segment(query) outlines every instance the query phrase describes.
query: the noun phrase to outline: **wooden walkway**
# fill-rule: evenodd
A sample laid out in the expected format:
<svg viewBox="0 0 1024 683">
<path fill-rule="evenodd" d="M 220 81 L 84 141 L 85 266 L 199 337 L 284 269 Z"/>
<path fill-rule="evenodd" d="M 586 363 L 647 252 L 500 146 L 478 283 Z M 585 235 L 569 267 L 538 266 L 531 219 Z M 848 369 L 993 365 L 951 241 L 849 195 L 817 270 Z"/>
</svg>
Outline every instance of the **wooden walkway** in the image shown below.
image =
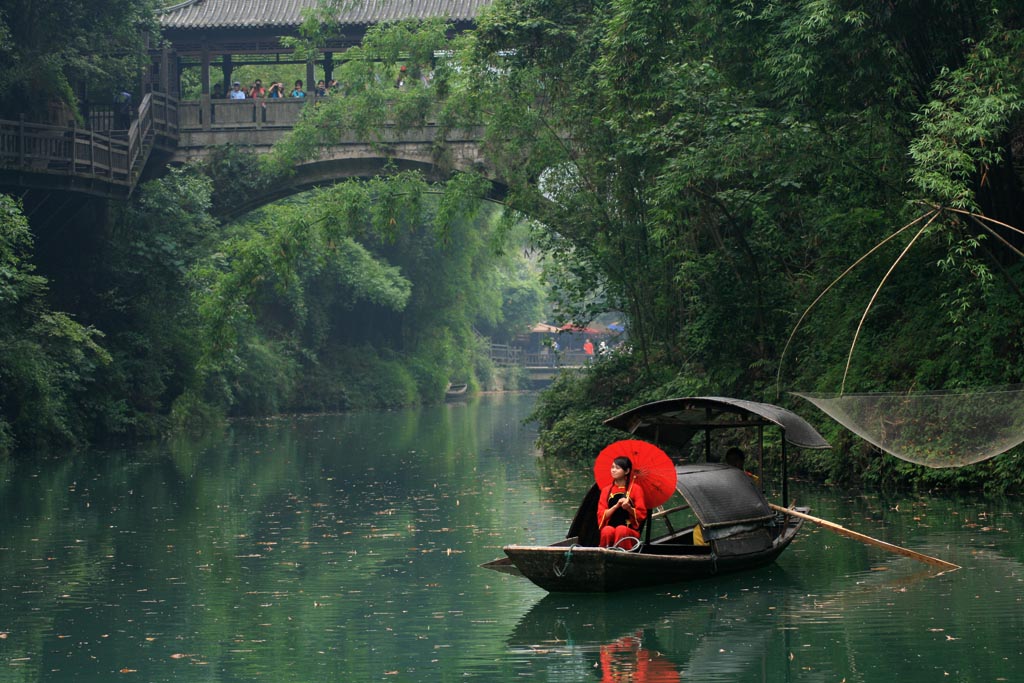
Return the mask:
<svg viewBox="0 0 1024 683">
<path fill-rule="evenodd" d="M 97 130 L 0 120 L 0 188 L 64 190 L 108 197 L 126 197 L 132 193 L 155 150 L 163 153 L 157 157 L 161 166 L 205 158 L 212 149 L 232 144 L 263 154 L 295 127 L 305 107 L 315 105 L 318 98 L 179 101 L 156 92 L 146 95 L 129 130 L 109 130 L 112 111 L 93 113 L 92 122 Z M 373 176 L 392 166 L 421 170 L 430 180 L 442 180 L 453 170 L 486 169 L 479 147 L 479 129 L 441 129 L 433 122 L 412 129 L 385 125 L 374 140 L 363 140 L 353 132 L 342 136 L 338 143 L 322 149 L 316 158 L 297 166 L 293 175 L 279 187 L 257 199 L 264 202 L 348 177 Z M 443 164 L 439 164 L 439 137 L 443 135 Z M 498 180 L 493 191 L 499 196 L 503 190 Z M 149 170 L 158 172 L 155 163 Z"/>
<path fill-rule="evenodd" d="M 0 177 L 6 185 L 55 189 L 65 189 L 103 196 L 116 197 L 130 195 L 138 181 L 149 157 L 155 148 L 173 150 L 178 137 L 178 105 L 175 99 L 156 92 L 145 95 L 137 111 L 137 115 L 127 130 L 101 132 L 70 126 L 43 125 L 19 121 L 0 120 Z"/>
<path fill-rule="evenodd" d="M 529 368 L 579 368 L 595 358 L 581 351 L 566 351 L 539 353 L 527 353 L 522 348 L 506 344 L 491 343 L 490 348 L 490 358 L 497 366 L 510 366 L 517 365 Z"/>
<path fill-rule="evenodd" d="M 521 348 L 505 344 L 499 344 L 491 343 L 490 348 L 490 359 L 499 367 L 519 366 L 523 368 L 532 384 L 536 386 L 542 386 L 548 384 L 561 372 L 565 370 L 579 370 L 589 362 L 593 361 L 594 357 L 581 351 L 552 352 L 546 353 L 527 353 Z"/>
</svg>

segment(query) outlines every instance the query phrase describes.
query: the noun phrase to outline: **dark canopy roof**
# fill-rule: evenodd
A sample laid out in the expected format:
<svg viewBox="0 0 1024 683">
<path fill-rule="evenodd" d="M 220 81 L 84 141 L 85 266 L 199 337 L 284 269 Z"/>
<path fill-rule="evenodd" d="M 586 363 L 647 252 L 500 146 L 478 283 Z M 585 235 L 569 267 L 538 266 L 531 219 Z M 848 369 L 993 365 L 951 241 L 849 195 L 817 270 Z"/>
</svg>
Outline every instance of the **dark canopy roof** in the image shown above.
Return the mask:
<svg viewBox="0 0 1024 683">
<path fill-rule="evenodd" d="M 775 405 L 724 397 L 687 397 L 654 402 L 638 407 L 606 420 L 604 424 L 656 443 L 682 447 L 687 445 L 696 433 L 708 429 L 734 428 L 773 424 L 782 428 L 787 442 L 799 447 L 814 449 L 826 449 L 831 447 L 811 425 L 795 413 Z"/>
<path fill-rule="evenodd" d="M 764 497 L 759 491 L 752 478 L 740 469 L 724 464 L 710 463 L 676 466 L 677 489 L 690 505 L 695 515 L 704 527 L 710 529 L 717 527 L 766 521 L 772 518 L 774 514 Z"/>
<path fill-rule="evenodd" d="M 302 10 L 316 7 L 318 0 L 187 0 L 160 10 L 160 23 L 166 29 L 188 30 L 281 28 L 294 29 L 302 23 Z M 466 22 L 474 20 L 480 8 L 490 4 L 492 0 L 366 0 L 352 3 L 341 13 L 340 22 L 344 25 L 357 25 L 364 26 L 391 21 L 444 17 L 456 22 Z"/>
</svg>

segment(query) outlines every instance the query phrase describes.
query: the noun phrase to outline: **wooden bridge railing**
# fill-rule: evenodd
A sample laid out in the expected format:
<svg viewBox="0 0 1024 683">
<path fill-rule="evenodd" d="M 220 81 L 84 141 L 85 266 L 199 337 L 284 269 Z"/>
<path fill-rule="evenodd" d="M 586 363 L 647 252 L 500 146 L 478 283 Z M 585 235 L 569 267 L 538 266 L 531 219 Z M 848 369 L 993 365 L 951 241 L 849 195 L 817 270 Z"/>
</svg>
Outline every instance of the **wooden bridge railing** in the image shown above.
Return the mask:
<svg viewBox="0 0 1024 683">
<path fill-rule="evenodd" d="M 490 358 L 498 366 L 520 365 L 533 368 L 578 367 L 594 359 L 594 355 L 589 355 L 581 351 L 551 351 L 543 353 L 528 353 L 518 347 L 505 344 L 491 343 L 490 348 Z"/>
<path fill-rule="evenodd" d="M 0 166 L 29 172 L 100 178 L 111 184 L 133 187 L 158 136 L 176 140 L 178 133 L 178 118 L 177 101 L 163 94 L 154 92 L 146 95 L 139 107 L 137 117 L 126 131 L 97 132 L 73 126 L 69 127 L 0 120 Z"/>
<path fill-rule="evenodd" d="M 306 103 L 306 99 L 277 99 L 212 100 L 207 104 L 201 101 L 183 101 L 179 103 L 180 121 L 180 130 L 225 130 L 268 127 L 291 128 L 296 124 Z"/>
<path fill-rule="evenodd" d="M 522 349 L 506 344 L 491 343 L 490 348 L 490 358 L 495 364 L 500 366 L 519 365 L 522 361 Z"/>
</svg>

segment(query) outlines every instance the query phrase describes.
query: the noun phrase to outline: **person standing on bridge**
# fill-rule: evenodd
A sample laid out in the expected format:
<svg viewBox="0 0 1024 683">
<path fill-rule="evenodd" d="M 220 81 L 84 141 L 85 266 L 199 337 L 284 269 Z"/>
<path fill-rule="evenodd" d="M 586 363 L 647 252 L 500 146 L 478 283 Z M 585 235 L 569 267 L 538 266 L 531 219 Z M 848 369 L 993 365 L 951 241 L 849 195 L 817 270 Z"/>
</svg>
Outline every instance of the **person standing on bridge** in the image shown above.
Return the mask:
<svg viewBox="0 0 1024 683">
<path fill-rule="evenodd" d="M 121 91 L 114 96 L 114 110 L 115 128 L 118 129 L 126 130 L 130 127 L 132 110 L 132 96 L 130 92 L 126 91 Z"/>
<path fill-rule="evenodd" d="M 232 89 L 229 94 L 229 98 L 232 100 L 242 100 L 246 99 L 246 95 L 244 91 L 241 90 L 241 82 L 235 81 L 232 85 Z"/>
<path fill-rule="evenodd" d="M 594 346 L 591 340 L 589 338 L 584 341 L 583 348 L 584 353 L 588 356 L 594 356 Z"/>
<path fill-rule="evenodd" d="M 291 93 L 291 97 L 296 98 L 305 98 L 306 94 L 303 88 L 303 80 L 296 80 L 294 88 Z"/>
<path fill-rule="evenodd" d="M 253 85 L 249 90 L 248 97 L 254 99 L 260 99 L 266 97 L 266 90 L 263 85 L 261 79 L 256 78 Z"/>
</svg>

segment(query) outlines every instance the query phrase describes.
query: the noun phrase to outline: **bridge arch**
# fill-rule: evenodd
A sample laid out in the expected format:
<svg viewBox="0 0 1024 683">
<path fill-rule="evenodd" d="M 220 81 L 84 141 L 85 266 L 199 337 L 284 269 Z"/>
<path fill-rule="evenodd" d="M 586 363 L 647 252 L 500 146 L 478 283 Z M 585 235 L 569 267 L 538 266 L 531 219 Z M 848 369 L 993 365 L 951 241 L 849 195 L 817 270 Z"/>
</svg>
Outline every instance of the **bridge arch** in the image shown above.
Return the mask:
<svg viewBox="0 0 1024 683">
<path fill-rule="evenodd" d="M 428 182 L 444 182 L 457 171 L 480 170 L 464 168 L 456 169 L 418 160 L 379 155 L 357 158 L 347 157 L 331 159 L 315 159 L 296 166 L 293 174 L 275 181 L 272 187 L 259 195 L 244 198 L 232 206 L 231 210 L 221 214 L 225 219 L 233 219 L 280 199 L 314 189 L 353 179 L 368 180 L 375 177 L 384 176 L 393 171 L 419 171 Z M 484 199 L 492 201 L 502 201 L 507 193 L 507 187 L 500 181 L 490 178 L 490 188 Z"/>
<path fill-rule="evenodd" d="M 372 140 L 353 132 L 340 135 L 336 142 L 320 147 L 316 157 L 298 163 L 291 174 L 276 181 L 272 189 L 260 196 L 240 199 L 235 210 L 225 217 L 235 217 L 264 204 L 310 189 L 354 178 L 366 179 L 386 174 L 390 170 L 417 170 L 430 182 L 442 182 L 456 172 L 477 172 L 491 180 L 490 199 L 501 200 L 507 193 L 507 187 L 493 172 L 483 155 L 479 144 L 483 131 L 477 128 L 443 129 L 433 123 L 411 128 L 387 125 L 375 131 Z M 256 105 L 243 101 L 215 103 L 211 109 L 197 102 L 181 102 L 177 145 L 171 161 L 175 165 L 207 159 L 221 146 L 229 145 L 261 155 L 271 153 L 275 144 L 290 133 L 301 112 L 302 102 L 270 101 Z"/>
</svg>

